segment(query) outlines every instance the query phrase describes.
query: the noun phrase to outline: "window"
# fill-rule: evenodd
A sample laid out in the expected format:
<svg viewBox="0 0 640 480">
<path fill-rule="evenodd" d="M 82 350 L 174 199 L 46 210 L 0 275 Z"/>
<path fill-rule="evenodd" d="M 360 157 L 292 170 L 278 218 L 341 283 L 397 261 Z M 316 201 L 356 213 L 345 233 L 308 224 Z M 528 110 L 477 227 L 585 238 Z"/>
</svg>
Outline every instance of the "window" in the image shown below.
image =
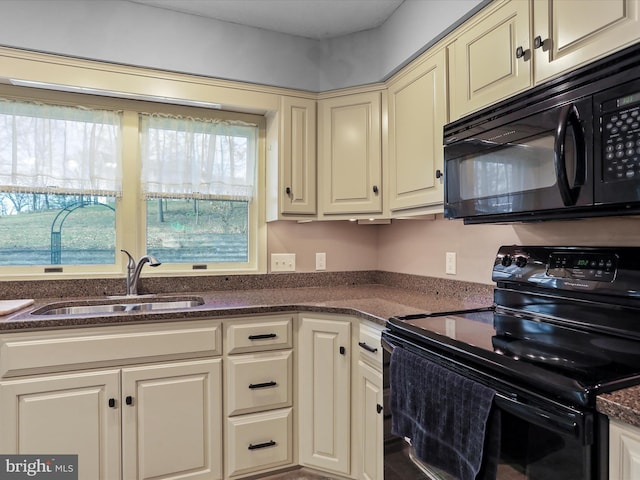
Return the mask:
<svg viewBox="0 0 640 480">
<path fill-rule="evenodd" d="M 141 122 L 142 185 L 147 202 L 147 251 L 164 262 L 179 263 L 245 263 L 249 261 L 249 231 L 251 211 L 250 205 L 254 197 L 257 159 L 257 126 L 237 121 L 224 121 L 217 119 L 201 119 L 162 115 L 142 115 Z"/>
<path fill-rule="evenodd" d="M 0 99 L 0 266 L 76 264 L 115 264 L 115 198 L 121 195 L 121 173 L 120 114 L 112 111 L 48 105 Z"/>
<path fill-rule="evenodd" d="M 258 258 L 259 248 L 265 249 L 265 232 L 258 222 L 265 220 L 259 215 L 260 139 L 265 118 L 256 115 L 225 112 L 217 110 L 0 85 L 0 274 L 17 276 L 37 274 L 97 276 L 123 273 L 127 260 L 120 250 L 125 248 L 136 258 L 148 253 L 157 257 L 163 265 L 147 274 L 229 272 L 255 272 L 264 267 Z"/>
</svg>

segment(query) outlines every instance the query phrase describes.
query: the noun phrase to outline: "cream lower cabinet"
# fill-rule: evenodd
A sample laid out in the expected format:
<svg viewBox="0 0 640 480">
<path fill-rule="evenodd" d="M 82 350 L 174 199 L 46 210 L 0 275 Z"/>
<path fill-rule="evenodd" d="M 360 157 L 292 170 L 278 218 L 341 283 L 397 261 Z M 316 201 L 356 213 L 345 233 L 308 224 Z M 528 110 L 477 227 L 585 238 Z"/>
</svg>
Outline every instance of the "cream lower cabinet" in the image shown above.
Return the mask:
<svg viewBox="0 0 640 480">
<path fill-rule="evenodd" d="M 381 328 L 372 324 L 361 322 L 359 330 L 359 338 L 358 345 L 359 357 L 357 369 L 357 394 L 354 399 L 353 408 L 353 414 L 358 418 L 358 455 L 357 455 L 359 478 L 363 480 L 384 480 L 384 438 L 383 405 L 382 350 L 380 342 Z"/>
<path fill-rule="evenodd" d="M 610 420 L 610 435 L 609 442 L 610 448 L 609 471 L 609 480 L 631 480 L 640 478 L 640 428 L 636 427 L 613 420 Z"/>
<path fill-rule="evenodd" d="M 80 480 L 107 480 L 180 479 L 217 480 L 222 478 L 222 375 L 220 358 L 187 358 L 216 356 L 221 354 L 220 321 L 196 321 L 143 326 L 101 327 L 63 331 L 4 334 L 0 336 L 0 362 L 2 369 L 0 389 L 0 450 L 4 453 L 35 454 L 78 454 Z"/>
<path fill-rule="evenodd" d="M 235 478 L 262 473 L 292 465 L 294 460 L 293 407 L 293 318 L 290 314 L 274 316 L 231 320 L 225 323 L 225 414 L 226 418 L 225 443 L 225 478 Z"/>
<path fill-rule="evenodd" d="M 444 199 L 443 168 L 443 152 L 442 131 L 447 118 L 446 105 L 447 92 L 446 85 L 446 53 L 442 49 L 417 60 L 390 81 L 388 89 L 389 120 L 388 133 L 388 161 L 389 183 L 387 190 L 389 194 L 389 207 L 393 216 L 409 214 L 417 209 L 419 214 L 441 212 Z"/>
<path fill-rule="evenodd" d="M 381 118 L 382 92 L 374 91 L 322 99 L 319 103 L 318 139 L 319 193 L 321 201 L 321 213 L 328 216 L 341 214 L 350 215 L 382 213 L 382 139 Z"/>
<path fill-rule="evenodd" d="M 299 460 L 302 465 L 345 475 L 351 474 L 351 449 L 351 321 L 317 315 L 301 315 L 298 336 L 298 377 Z"/>
</svg>

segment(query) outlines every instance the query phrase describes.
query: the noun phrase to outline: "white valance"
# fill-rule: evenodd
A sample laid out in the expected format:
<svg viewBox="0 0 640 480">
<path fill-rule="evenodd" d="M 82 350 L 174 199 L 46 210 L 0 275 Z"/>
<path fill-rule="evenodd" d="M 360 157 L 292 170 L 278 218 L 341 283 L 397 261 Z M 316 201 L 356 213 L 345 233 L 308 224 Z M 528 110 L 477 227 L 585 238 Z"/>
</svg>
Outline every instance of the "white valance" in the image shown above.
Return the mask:
<svg viewBox="0 0 640 480">
<path fill-rule="evenodd" d="M 0 99 L 0 189 L 37 193 L 41 192 L 120 195 L 121 189 L 121 116 L 119 112 L 73 107 L 48 105 Z"/>
<path fill-rule="evenodd" d="M 141 115 L 141 138 L 142 174 L 143 192 L 148 197 L 190 197 L 244 200 L 250 200 L 254 194 L 257 158 L 257 126 L 243 122 L 214 119 L 201 119 L 155 114 Z"/>
</svg>

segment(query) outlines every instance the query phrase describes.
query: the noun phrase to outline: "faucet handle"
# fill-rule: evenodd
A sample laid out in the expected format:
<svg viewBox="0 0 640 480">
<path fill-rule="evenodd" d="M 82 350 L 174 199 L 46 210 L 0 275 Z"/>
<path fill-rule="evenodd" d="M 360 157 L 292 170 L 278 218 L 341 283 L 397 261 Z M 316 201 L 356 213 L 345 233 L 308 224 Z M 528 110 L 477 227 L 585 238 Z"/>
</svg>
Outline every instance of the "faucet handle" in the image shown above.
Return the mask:
<svg viewBox="0 0 640 480">
<path fill-rule="evenodd" d="M 128 259 L 128 263 L 127 268 L 134 269 L 135 269 L 136 265 L 136 263 L 134 259 L 130 253 L 127 250 L 121 249 L 121 252 L 125 253 L 127 255 Z"/>
</svg>

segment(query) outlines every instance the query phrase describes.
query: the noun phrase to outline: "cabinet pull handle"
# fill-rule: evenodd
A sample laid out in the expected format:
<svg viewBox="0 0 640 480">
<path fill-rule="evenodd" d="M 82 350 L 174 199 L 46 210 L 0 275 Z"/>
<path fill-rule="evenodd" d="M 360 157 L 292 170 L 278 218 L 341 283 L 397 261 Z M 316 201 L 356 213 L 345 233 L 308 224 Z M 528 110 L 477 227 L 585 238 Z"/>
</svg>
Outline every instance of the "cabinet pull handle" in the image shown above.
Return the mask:
<svg viewBox="0 0 640 480">
<path fill-rule="evenodd" d="M 380 414 L 383 410 L 383 406 L 379 404 L 377 404 L 376 407 L 377 413 Z"/>
<path fill-rule="evenodd" d="M 108 401 L 108 406 L 111 408 L 115 408 L 116 406 L 116 400 L 113 398 L 109 398 Z"/>
<path fill-rule="evenodd" d="M 126 406 L 127 405 L 132 406 L 133 404 L 133 397 L 131 396 L 127 396 L 125 399 Z"/>
<path fill-rule="evenodd" d="M 378 350 L 379 349 L 370 346 L 365 342 L 359 342 L 359 346 L 364 349 L 372 353 L 376 353 Z"/>
<path fill-rule="evenodd" d="M 373 188 L 373 192 L 374 194 L 378 194 L 379 193 L 379 189 L 377 185 L 374 185 Z"/>
<path fill-rule="evenodd" d="M 516 50 L 516 58 L 519 59 L 525 56 L 525 51 L 522 46 L 518 46 Z"/>
<path fill-rule="evenodd" d="M 248 338 L 250 340 L 258 340 L 276 338 L 278 334 L 272 333 L 268 333 L 270 334 L 263 334 L 249 335 Z"/>
<path fill-rule="evenodd" d="M 542 40 L 541 36 L 536 36 L 534 39 L 534 49 L 538 49 L 542 47 L 544 47 L 546 40 Z"/>
<path fill-rule="evenodd" d="M 285 190 L 285 192 L 287 195 L 291 195 L 292 194 L 292 190 L 291 187 L 286 187 Z"/>
<path fill-rule="evenodd" d="M 254 450 L 258 449 L 265 448 L 277 445 L 276 441 L 271 440 L 271 441 L 258 444 L 249 444 L 248 449 L 249 450 Z"/>
<path fill-rule="evenodd" d="M 442 178 L 444 176 L 443 172 L 439 169 L 437 169 L 435 173 L 436 180 L 437 179 Z"/>
<path fill-rule="evenodd" d="M 346 350 L 344 346 L 340 346 L 339 348 L 339 352 L 341 355 L 345 355 L 346 354 Z"/>
<path fill-rule="evenodd" d="M 254 384 L 249 384 L 249 389 L 255 389 L 272 387 L 277 386 L 277 382 L 273 381 L 272 381 L 267 382 Z"/>
</svg>

